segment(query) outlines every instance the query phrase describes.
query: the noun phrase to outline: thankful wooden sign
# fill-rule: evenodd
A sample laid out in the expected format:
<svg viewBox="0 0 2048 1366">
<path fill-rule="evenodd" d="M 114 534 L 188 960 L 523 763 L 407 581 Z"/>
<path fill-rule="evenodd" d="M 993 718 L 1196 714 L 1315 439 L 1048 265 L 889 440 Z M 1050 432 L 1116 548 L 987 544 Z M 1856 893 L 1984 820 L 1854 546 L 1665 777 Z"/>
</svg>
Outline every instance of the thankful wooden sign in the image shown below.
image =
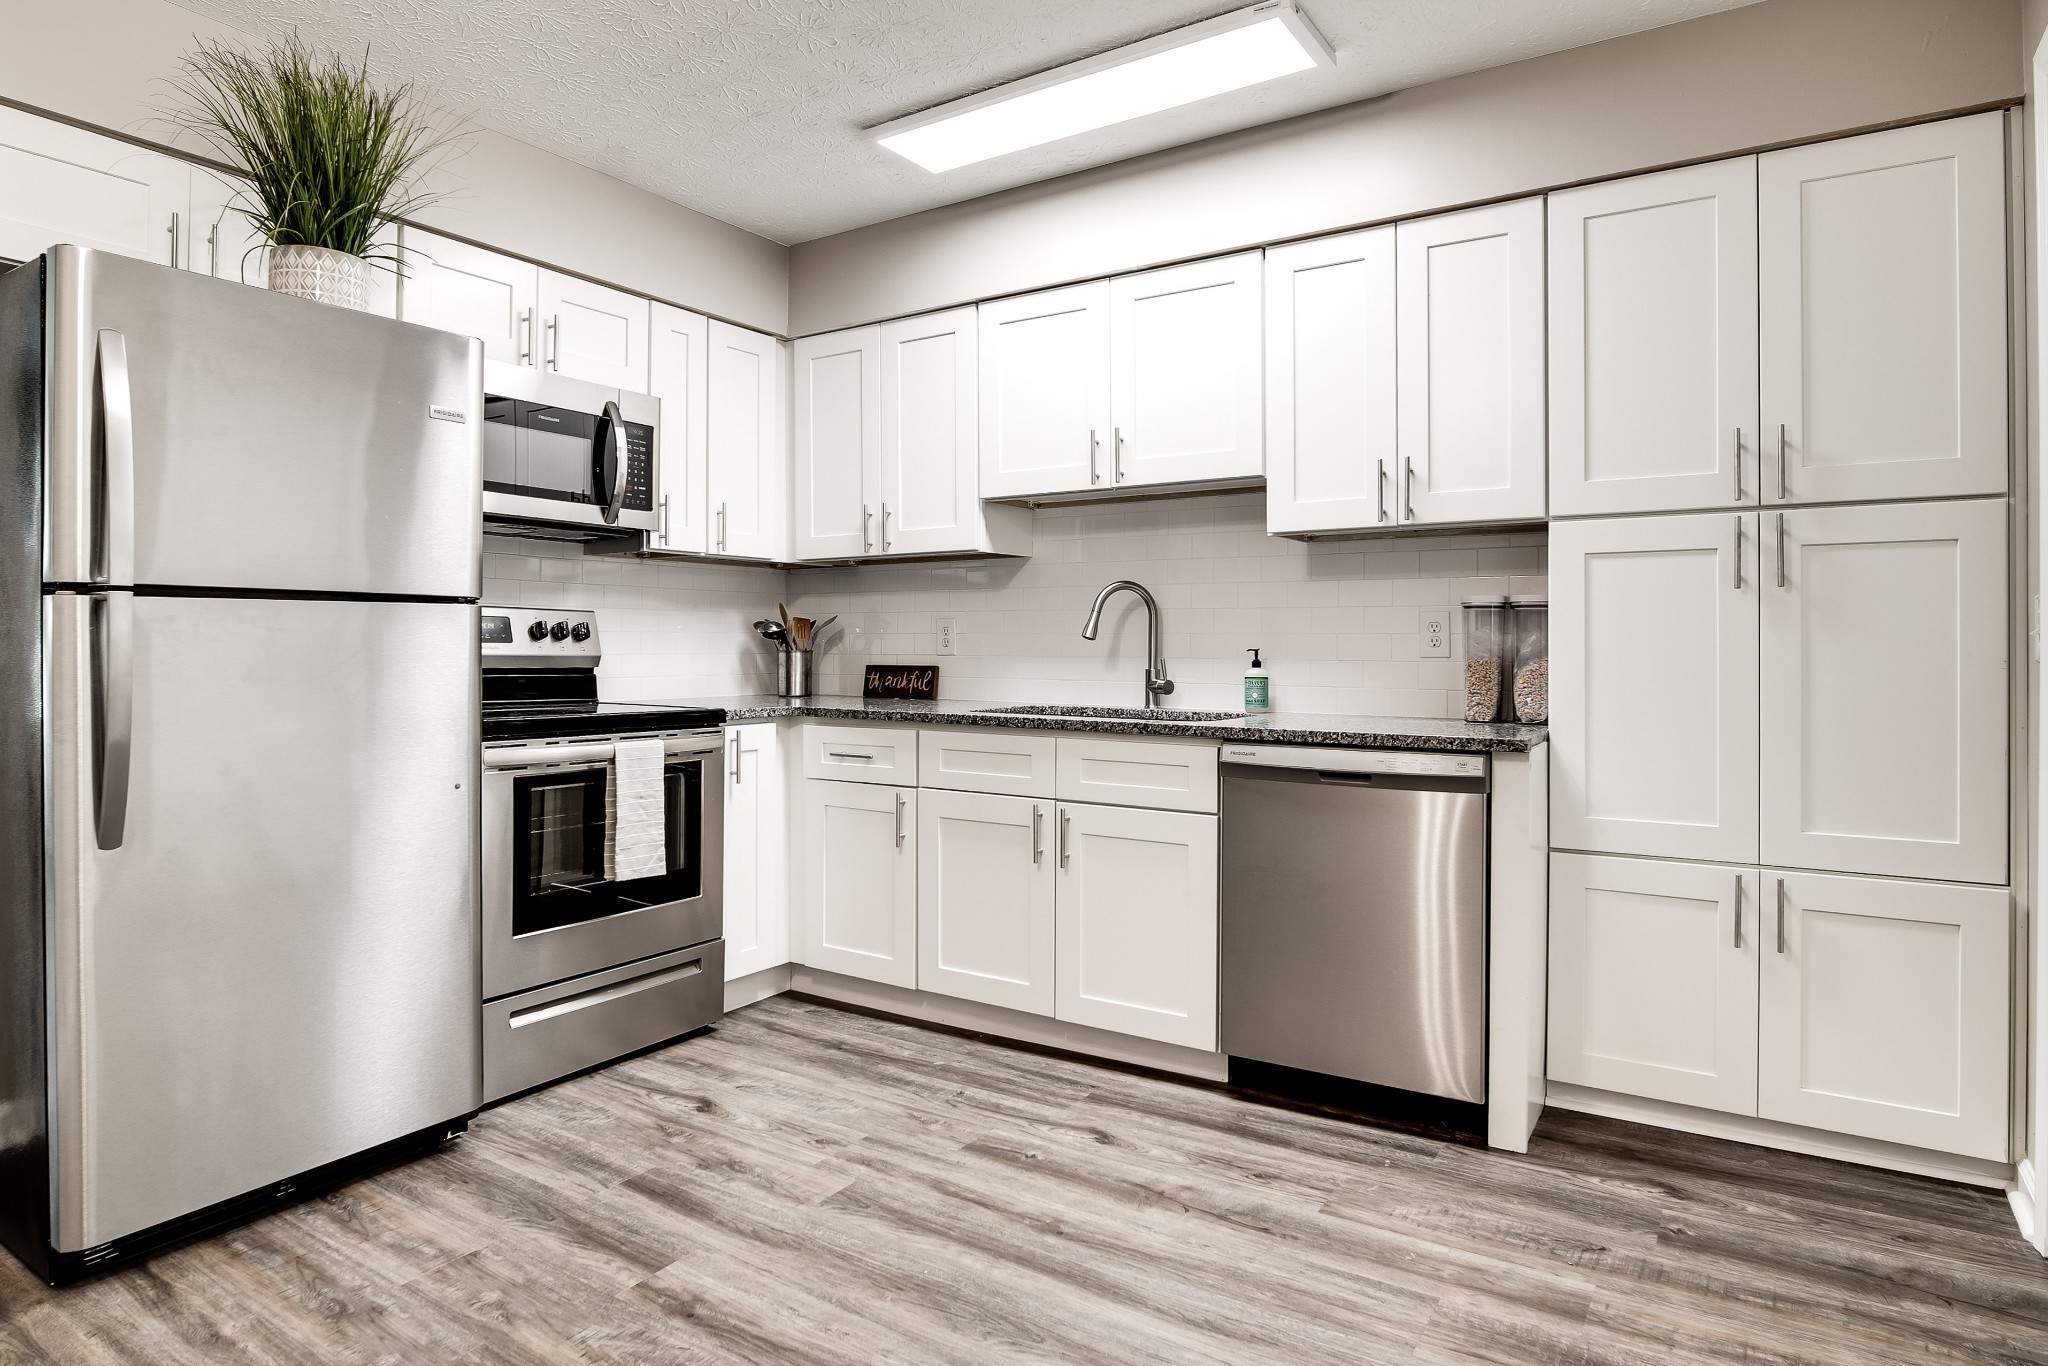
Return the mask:
<svg viewBox="0 0 2048 1366">
<path fill-rule="evenodd" d="M 870 664 L 865 667 L 863 694 L 864 699 L 913 700 L 936 701 L 938 669 L 935 665 L 911 664 Z"/>
</svg>

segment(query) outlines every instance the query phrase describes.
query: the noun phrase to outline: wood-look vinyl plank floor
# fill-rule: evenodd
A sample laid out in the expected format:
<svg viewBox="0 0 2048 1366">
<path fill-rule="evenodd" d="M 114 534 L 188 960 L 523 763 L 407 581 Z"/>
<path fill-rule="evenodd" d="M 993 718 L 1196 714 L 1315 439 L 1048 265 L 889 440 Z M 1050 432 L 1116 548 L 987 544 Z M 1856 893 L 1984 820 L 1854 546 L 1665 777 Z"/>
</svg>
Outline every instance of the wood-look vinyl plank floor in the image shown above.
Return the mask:
<svg viewBox="0 0 2048 1366">
<path fill-rule="evenodd" d="M 492 1109 L 442 1151 L 104 1278 L 55 1292 L 0 1257 L 0 1363 L 96 1366 L 275 1363 L 675 1366 L 905 1363 L 1377 1364 L 2048 1363 L 2048 1266 L 2023 1244 L 1998 1193 L 1554 1111 L 1521 1157 L 1259 1104 L 1222 1091 L 783 997 L 738 1011 L 714 1032 Z"/>
</svg>

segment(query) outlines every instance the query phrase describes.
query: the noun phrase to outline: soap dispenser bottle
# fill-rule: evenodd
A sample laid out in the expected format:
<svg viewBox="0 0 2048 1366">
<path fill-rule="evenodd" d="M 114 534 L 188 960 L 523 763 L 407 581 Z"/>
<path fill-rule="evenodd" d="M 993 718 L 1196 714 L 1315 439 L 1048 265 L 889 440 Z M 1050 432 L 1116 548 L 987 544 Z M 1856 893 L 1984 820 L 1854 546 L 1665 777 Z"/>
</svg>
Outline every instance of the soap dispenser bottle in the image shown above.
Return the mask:
<svg viewBox="0 0 2048 1366">
<path fill-rule="evenodd" d="M 1271 711 L 1270 677 L 1262 662 L 1257 647 L 1253 647 L 1248 650 L 1253 656 L 1250 668 L 1245 673 L 1243 679 L 1243 708 L 1248 713 L 1265 713 Z"/>
</svg>

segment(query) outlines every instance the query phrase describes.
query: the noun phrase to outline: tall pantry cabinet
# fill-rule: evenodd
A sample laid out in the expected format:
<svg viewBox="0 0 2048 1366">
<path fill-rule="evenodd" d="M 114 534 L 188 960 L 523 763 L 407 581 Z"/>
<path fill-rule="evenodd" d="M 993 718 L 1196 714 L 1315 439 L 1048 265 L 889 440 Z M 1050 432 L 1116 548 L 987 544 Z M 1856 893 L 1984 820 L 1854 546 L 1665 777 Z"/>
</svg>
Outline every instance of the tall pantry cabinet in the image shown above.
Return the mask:
<svg viewBox="0 0 2048 1366">
<path fill-rule="evenodd" d="M 2008 473 L 2005 155 L 2002 116 L 1990 113 L 1563 192 L 1550 199 L 1552 747 L 1551 1080 L 1984 1159 L 2007 1159 L 2010 1026 Z"/>
</svg>

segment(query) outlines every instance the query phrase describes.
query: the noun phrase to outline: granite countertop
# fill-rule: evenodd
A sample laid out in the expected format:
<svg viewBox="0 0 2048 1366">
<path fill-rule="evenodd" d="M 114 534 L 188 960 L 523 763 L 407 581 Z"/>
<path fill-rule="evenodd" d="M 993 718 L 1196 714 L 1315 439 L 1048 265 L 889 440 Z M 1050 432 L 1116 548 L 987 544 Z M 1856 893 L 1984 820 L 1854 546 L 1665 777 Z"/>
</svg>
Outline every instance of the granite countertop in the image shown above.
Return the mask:
<svg viewBox="0 0 2048 1366">
<path fill-rule="evenodd" d="M 1367 748 L 1481 752 L 1526 752 L 1545 741 L 1548 729 L 1539 725 L 1501 724 L 1400 717 L 1367 717 L 1278 711 L 1234 719 L 1194 722 L 1166 722 L 1131 709 L 1124 715 L 1059 716 L 992 713 L 990 709 L 1012 704 L 958 700 L 935 701 L 869 701 L 861 698 L 818 696 L 794 700 L 766 694 L 713 698 L 673 699 L 673 703 L 722 708 L 731 722 L 803 717 L 825 720 L 973 726 Z"/>
</svg>

